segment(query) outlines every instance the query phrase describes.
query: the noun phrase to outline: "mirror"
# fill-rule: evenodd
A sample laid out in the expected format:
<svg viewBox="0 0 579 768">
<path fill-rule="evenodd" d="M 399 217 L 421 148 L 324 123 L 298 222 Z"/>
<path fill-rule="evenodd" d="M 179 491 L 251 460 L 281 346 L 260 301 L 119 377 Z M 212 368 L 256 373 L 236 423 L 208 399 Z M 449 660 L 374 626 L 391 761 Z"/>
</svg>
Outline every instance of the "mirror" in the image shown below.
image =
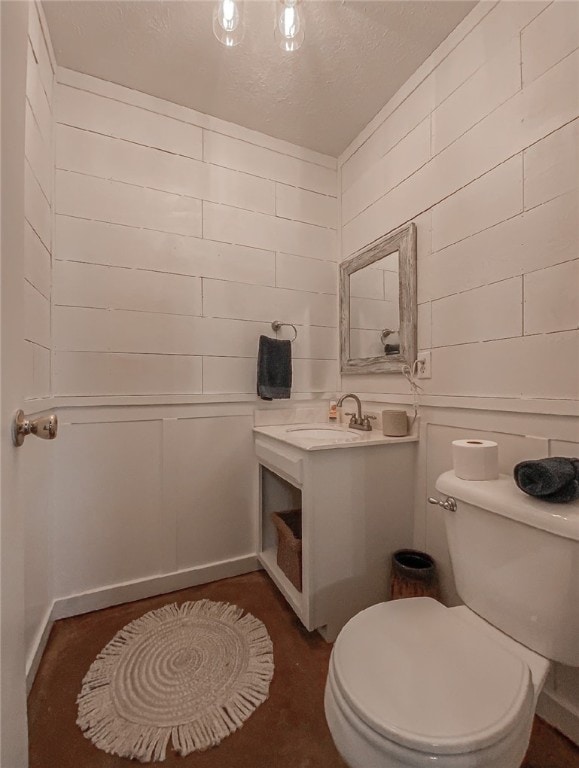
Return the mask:
<svg viewBox="0 0 579 768">
<path fill-rule="evenodd" d="M 416 226 L 412 223 L 378 240 L 355 254 L 340 265 L 340 311 L 341 369 L 343 373 L 400 372 L 404 364 L 412 365 L 416 357 Z"/>
</svg>

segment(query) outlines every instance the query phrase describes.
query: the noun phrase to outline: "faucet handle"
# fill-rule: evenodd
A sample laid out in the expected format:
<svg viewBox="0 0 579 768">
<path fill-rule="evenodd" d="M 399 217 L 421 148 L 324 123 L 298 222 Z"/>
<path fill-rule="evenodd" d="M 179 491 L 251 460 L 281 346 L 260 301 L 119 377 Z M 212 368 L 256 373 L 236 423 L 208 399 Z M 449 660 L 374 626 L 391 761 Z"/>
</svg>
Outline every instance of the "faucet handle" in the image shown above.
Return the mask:
<svg viewBox="0 0 579 768">
<path fill-rule="evenodd" d="M 377 420 L 377 417 L 374 415 L 372 415 L 364 414 L 364 418 L 370 420 Z"/>
</svg>

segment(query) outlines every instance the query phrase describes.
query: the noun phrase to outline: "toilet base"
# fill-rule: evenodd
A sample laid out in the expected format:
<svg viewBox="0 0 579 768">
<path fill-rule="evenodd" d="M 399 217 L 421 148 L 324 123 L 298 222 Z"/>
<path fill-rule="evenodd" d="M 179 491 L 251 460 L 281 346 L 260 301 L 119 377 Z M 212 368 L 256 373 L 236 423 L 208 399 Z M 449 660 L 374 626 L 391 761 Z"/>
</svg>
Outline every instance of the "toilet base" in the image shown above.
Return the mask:
<svg viewBox="0 0 579 768">
<path fill-rule="evenodd" d="M 433 768 L 434 764 L 446 768 L 519 768 L 526 752 L 530 738 L 534 712 L 530 703 L 528 715 L 517 729 L 495 744 L 481 750 L 465 753 L 442 755 L 416 751 L 389 740 L 371 728 L 352 712 L 337 688 L 333 676 L 333 671 L 330 667 L 325 693 L 325 712 L 328 725 L 335 744 L 341 755 L 350 768 Z"/>
</svg>

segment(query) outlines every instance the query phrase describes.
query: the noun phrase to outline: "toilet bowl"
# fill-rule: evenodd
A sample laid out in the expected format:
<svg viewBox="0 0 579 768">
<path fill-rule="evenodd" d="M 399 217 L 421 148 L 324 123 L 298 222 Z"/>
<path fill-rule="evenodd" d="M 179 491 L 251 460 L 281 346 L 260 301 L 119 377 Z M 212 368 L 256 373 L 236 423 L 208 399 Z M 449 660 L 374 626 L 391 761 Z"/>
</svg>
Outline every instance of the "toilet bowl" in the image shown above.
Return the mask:
<svg viewBox="0 0 579 768">
<path fill-rule="evenodd" d="M 464 481 L 449 471 L 437 478 L 436 489 L 448 497 L 438 502 L 443 508 L 455 585 L 465 605 L 450 609 L 429 598 L 413 598 L 374 605 L 352 618 L 338 636 L 332 654 L 325 695 L 326 719 L 337 747 L 351 768 L 519 768 L 528 745 L 537 698 L 545 680 L 551 660 L 579 668 L 579 501 L 564 505 L 550 505 L 521 493 L 508 475 L 492 481 Z"/>
<path fill-rule="evenodd" d="M 333 649 L 325 695 L 326 719 L 338 750 L 351 768 L 423 768 L 434 765 L 449 768 L 519 768 L 528 745 L 536 699 L 550 666 L 548 661 L 503 635 L 467 608 L 449 609 L 429 598 L 414 598 L 375 605 L 354 617 L 341 632 Z"/>
</svg>

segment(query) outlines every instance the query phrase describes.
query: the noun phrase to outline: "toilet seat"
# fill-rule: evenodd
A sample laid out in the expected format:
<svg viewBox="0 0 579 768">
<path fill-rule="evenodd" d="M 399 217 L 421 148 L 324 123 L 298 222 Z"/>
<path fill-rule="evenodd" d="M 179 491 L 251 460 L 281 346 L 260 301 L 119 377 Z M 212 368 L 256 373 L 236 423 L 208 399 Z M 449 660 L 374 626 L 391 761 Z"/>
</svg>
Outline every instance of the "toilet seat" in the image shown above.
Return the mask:
<svg viewBox="0 0 579 768">
<path fill-rule="evenodd" d="M 529 668 L 522 660 L 477 627 L 466 622 L 439 603 L 428 598 L 413 598 L 375 605 L 354 617 L 340 633 L 333 650 L 330 671 L 331 685 L 349 712 L 378 736 L 403 748 L 428 755 L 460 755 L 482 751 L 497 744 L 513 733 L 528 730 L 533 712 L 533 688 Z"/>
</svg>

